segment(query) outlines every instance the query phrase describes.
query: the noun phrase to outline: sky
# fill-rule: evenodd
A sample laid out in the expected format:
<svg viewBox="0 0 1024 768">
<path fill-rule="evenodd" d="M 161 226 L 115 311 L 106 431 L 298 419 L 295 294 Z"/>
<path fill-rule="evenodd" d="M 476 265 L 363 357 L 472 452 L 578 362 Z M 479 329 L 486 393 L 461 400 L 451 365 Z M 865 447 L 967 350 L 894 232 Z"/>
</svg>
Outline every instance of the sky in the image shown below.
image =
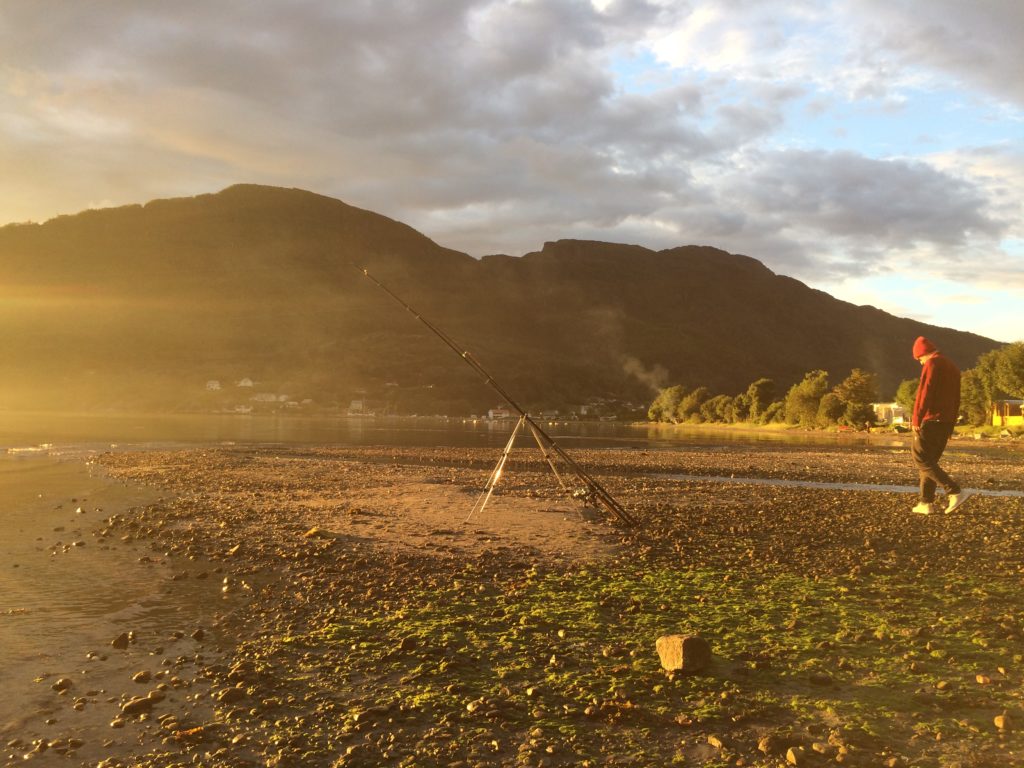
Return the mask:
<svg viewBox="0 0 1024 768">
<path fill-rule="evenodd" d="M 0 224 L 43 220 L 81 210 L 214 192 L 237 182 L 304 188 L 404 221 L 442 245 L 474 255 L 529 253 L 550 240 L 574 238 L 639 244 L 656 250 L 698 243 L 745 255 L 846 301 L 1008 342 L 1024 338 L 1024 11 L 1020 0 L 398 0 L 91 0 L 3 0 L 0 17 Z"/>
</svg>

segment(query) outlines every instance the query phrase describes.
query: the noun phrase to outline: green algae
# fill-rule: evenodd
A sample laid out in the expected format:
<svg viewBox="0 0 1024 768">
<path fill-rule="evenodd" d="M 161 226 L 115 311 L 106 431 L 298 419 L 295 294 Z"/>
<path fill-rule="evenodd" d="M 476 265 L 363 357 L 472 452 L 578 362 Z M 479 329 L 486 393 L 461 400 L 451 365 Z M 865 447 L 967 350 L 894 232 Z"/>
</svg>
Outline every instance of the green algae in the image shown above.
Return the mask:
<svg viewBox="0 0 1024 768">
<path fill-rule="evenodd" d="M 303 638 L 308 646 L 343 650 L 347 673 L 381 710 L 401 709 L 426 723 L 454 724 L 486 741 L 516 731 L 558 744 L 547 761 L 568 763 L 642 748 L 652 759 L 677 760 L 677 742 L 709 732 L 731 732 L 737 749 L 755 757 L 758 734 L 780 728 L 800 742 L 828 736 L 854 753 L 868 754 L 896 745 L 899 753 L 926 758 L 940 739 L 994 742 L 1002 737 L 991 726 L 993 715 L 1020 708 L 1019 663 L 1019 634 L 1024 602 L 1015 583 L 971 576 L 920 578 L 913 584 L 892 576 L 865 577 L 857 582 L 779 574 L 616 566 L 541 573 L 534 569 L 498 580 L 470 567 L 445 588 L 409 592 L 399 611 L 355 610 Z M 711 644 L 716 658 L 710 669 L 699 675 L 667 675 L 660 667 L 653 641 L 661 634 L 702 634 Z M 360 710 L 354 707 L 344 722 L 350 727 L 358 723 Z M 993 682 L 983 685 L 975 680 L 983 670 Z"/>
</svg>

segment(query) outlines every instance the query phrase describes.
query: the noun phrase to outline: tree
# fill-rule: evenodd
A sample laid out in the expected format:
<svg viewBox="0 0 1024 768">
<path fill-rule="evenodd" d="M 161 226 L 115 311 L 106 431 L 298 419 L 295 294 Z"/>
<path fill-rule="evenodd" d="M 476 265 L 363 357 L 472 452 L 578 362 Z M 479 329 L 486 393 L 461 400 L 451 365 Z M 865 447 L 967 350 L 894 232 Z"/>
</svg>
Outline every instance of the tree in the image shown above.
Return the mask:
<svg viewBox="0 0 1024 768">
<path fill-rule="evenodd" d="M 1024 398 L 1024 342 L 1016 342 L 1000 349 L 998 358 L 995 364 L 995 382 L 999 388 L 1013 398 Z"/>
<path fill-rule="evenodd" d="M 685 393 L 685 388 L 678 385 L 661 390 L 648 410 L 648 419 L 652 421 L 666 422 L 674 420 L 677 408 Z"/>
<path fill-rule="evenodd" d="M 878 400 L 878 378 L 876 374 L 855 367 L 846 379 L 835 387 L 832 393 L 838 400 L 837 404 L 829 403 L 828 415 L 838 422 L 858 429 L 875 421 L 875 415 L 872 404 Z M 825 408 L 825 398 L 821 406 Z"/>
<path fill-rule="evenodd" d="M 774 401 L 768 405 L 761 417 L 761 423 L 767 424 L 774 423 L 782 423 L 785 419 L 785 409 L 783 401 Z"/>
<path fill-rule="evenodd" d="M 980 375 L 977 369 L 972 369 L 963 373 L 961 379 L 961 396 L 960 413 L 966 423 L 975 426 L 981 426 L 989 420 L 991 409 L 991 402 L 987 395 Z"/>
<path fill-rule="evenodd" d="M 731 406 L 732 398 L 726 395 L 716 395 L 703 403 L 700 407 L 700 414 L 704 421 L 722 423 L 727 421 L 727 411 Z"/>
<path fill-rule="evenodd" d="M 998 371 L 1000 367 L 1003 350 L 999 349 L 988 352 L 979 357 L 975 368 L 970 369 L 976 373 L 978 381 L 985 393 L 986 399 L 990 403 L 996 400 L 1005 398 L 1007 394 L 1000 386 Z"/>
<path fill-rule="evenodd" d="M 865 371 L 859 368 L 854 368 L 846 379 L 835 387 L 833 391 L 843 402 L 848 404 L 852 403 L 860 405 L 875 403 L 878 399 L 878 378 L 876 374 Z"/>
<path fill-rule="evenodd" d="M 749 385 L 746 392 L 746 396 L 750 403 L 749 410 L 749 419 L 752 421 L 762 421 L 763 414 L 774 398 L 776 388 L 773 380 L 766 378 L 760 378 Z"/>
<path fill-rule="evenodd" d="M 839 419 L 839 423 L 858 429 L 874 424 L 876 416 L 874 409 L 870 403 L 863 403 L 847 402 L 842 414 Z"/>
<path fill-rule="evenodd" d="M 896 391 L 895 398 L 895 402 L 908 413 L 912 411 L 916 397 L 917 390 L 919 386 L 919 379 L 906 379 L 900 383 Z"/>
<path fill-rule="evenodd" d="M 708 398 L 710 393 L 707 387 L 698 387 L 691 392 L 683 396 L 676 408 L 675 415 L 676 422 L 695 421 L 701 421 L 700 407 Z"/>
<path fill-rule="evenodd" d="M 785 418 L 788 423 L 801 425 L 807 427 L 812 426 L 816 423 L 820 401 L 828 390 L 828 373 L 823 370 L 815 370 L 805 374 L 803 380 L 793 385 L 787 393 L 785 400 Z"/>
<path fill-rule="evenodd" d="M 731 409 L 728 411 L 729 415 L 729 420 L 732 424 L 746 421 L 750 419 L 751 405 L 750 399 L 746 393 L 741 393 L 732 398 Z"/>
<path fill-rule="evenodd" d="M 1024 397 L 1024 388 L 1019 388 L 1024 380 L 1024 342 L 1019 342 L 988 352 L 980 356 L 975 367 L 963 373 L 961 381 L 961 414 L 968 423 L 975 425 L 983 425 L 988 421 L 993 403 L 997 400 L 1013 396 Z"/>
<path fill-rule="evenodd" d="M 831 426 L 837 423 L 845 412 L 847 405 L 835 392 L 828 392 L 820 398 L 816 419 L 818 425 L 824 427 Z"/>
</svg>

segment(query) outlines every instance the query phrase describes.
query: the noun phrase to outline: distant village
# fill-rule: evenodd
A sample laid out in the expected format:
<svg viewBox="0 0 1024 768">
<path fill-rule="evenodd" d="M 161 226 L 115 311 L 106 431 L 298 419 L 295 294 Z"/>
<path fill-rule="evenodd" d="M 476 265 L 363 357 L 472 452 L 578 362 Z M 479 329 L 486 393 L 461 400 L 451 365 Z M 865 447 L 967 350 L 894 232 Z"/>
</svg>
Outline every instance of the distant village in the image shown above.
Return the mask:
<svg viewBox="0 0 1024 768">
<path fill-rule="evenodd" d="M 374 392 L 367 389 L 355 389 L 342 398 L 334 400 L 320 400 L 279 391 L 266 383 L 244 377 L 233 381 L 210 379 L 205 382 L 204 410 L 226 414 L 246 415 L 253 414 L 295 414 L 330 413 L 354 417 L 395 416 L 441 416 L 446 414 L 407 413 L 396 408 L 396 393 L 402 388 L 395 382 L 384 383 L 382 391 Z M 635 420 L 646 418 L 647 404 L 597 397 L 582 403 L 540 410 L 532 415 L 547 420 L 554 419 L 599 421 Z M 457 414 L 463 417 L 496 420 L 517 418 L 517 414 L 508 406 L 497 404 L 480 413 Z"/>
</svg>

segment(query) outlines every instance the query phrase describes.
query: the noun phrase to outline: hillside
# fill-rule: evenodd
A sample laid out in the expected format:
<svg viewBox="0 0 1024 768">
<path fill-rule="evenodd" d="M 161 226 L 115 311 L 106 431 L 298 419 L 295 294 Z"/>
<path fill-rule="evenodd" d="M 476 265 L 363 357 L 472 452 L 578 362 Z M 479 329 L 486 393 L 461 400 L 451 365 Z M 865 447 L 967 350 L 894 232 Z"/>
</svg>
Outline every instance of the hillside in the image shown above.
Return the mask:
<svg viewBox="0 0 1024 768">
<path fill-rule="evenodd" d="M 926 334 L 965 368 L 997 342 L 978 336 L 895 317 L 874 308 L 848 304 L 769 270 L 757 260 L 707 247 L 687 246 L 656 252 L 637 246 L 564 240 L 522 257 L 489 256 L 479 260 L 440 246 L 406 225 L 327 197 L 293 189 L 239 185 L 214 194 L 67 215 L 44 223 L 0 227 L 0 316 L 6 331 L 0 343 L 0 408 L 137 408 L 186 409 L 230 406 L 259 391 L 345 408 L 353 398 L 408 412 L 477 412 L 498 403 L 493 393 L 430 332 L 352 267 L 361 264 L 468 349 L 528 408 L 561 407 L 603 397 L 647 403 L 660 368 L 662 383 L 706 384 L 716 392 L 735 393 L 759 376 L 772 377 L 784 388 L 813 368 L 828 369 L 836 382 L 856 366 L 878 372 L 886 394 L 918 370 L 908 351 L 915 336 Z M 244 377 L 257 383 L 253 390 L 235 391 Z M 206 389 L 208 381 L 221 382 L 221 390 Z"/>
</svg>

